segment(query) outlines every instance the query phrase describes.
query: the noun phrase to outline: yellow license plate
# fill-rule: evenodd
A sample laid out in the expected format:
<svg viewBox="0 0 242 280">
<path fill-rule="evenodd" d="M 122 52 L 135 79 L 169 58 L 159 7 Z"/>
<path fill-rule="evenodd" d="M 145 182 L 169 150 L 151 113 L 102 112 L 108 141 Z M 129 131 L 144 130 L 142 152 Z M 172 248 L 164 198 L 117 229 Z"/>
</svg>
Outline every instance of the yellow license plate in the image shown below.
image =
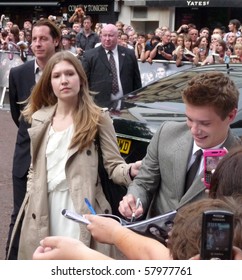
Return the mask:
<svg viewBox="0 0 242 280">
<path fill-rule="evenodd" d="M 117 141 L 119 146 L 120 152 L 125 154 L 129 154 L 130 149 L 131 145 L 131 140 L 129 140 L 122 138 L 117 137 Z"/>
</svg>

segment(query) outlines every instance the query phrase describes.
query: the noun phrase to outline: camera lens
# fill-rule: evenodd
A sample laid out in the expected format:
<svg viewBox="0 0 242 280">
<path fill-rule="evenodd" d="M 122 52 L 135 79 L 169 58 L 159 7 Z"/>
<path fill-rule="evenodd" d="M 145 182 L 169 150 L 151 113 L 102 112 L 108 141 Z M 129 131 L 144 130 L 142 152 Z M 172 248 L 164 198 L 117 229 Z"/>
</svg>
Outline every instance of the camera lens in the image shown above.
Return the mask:
<svg viewBox="0 0 242 280">
<path fill-rule="evenodd" d="M 159 51 L 163 51 L 164 49 L 164 47 L 162 46 L 158 46 L 157 49 Z"/>
</svg>

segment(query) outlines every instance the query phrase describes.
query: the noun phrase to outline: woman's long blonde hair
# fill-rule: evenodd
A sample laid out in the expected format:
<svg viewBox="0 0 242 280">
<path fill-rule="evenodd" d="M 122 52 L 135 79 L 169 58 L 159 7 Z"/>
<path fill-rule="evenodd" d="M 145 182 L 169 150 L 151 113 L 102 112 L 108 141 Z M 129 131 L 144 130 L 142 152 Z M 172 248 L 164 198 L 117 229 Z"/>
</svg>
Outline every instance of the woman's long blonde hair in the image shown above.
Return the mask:
<svg viewBox="0 0 242 280">
<path fill-rule="evenodd" d="M 85 148 L 91 145 L 97 133 L 99 120 L 101 112 L 101 108 L 96 105 L 95 104 L 91 96 L 86 75 L 81 63 L 74 55 L 67 51 L 62 51 L 54 54 L 48 62 L 45 67 L 40 79 L 36 85 L 35 85 L 27 102 L 28 102 L 22 113 L 26 121 L 31 122 L 33 113 L 42 108 L 42 107 L 51 106 L 55 105 L 57 102 L 57 98 L 54 93 L 52 88 L 51 81 L 51 76 L 54 66 L 58 63 L 62 61 L 66 61 L 72 65 L 77 72 L 80 79 L 80 83 L 81 85 L 79 93 L 78 100 L 76 107 L 73 114 L 73 118 L 75 130 L 69 149 L 77 145 L 80 152 Z"/>
</svg>

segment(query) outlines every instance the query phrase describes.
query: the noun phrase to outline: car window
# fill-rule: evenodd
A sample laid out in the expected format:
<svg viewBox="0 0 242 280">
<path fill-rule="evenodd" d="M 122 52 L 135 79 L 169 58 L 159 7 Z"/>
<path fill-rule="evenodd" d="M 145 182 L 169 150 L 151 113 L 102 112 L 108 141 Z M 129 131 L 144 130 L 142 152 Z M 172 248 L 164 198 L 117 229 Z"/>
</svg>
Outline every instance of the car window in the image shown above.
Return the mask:
<svg viewBox="0 0 242 280">
<path fill-rule="evenodd" d="M 163 121 L 169 119 L 176 120 L 184 120 L 185 118 L 184 112 L 185 110 L 181 95 L 184 88 L 189 80 L 200 72 L 209 71 L 220 71 L 224 73 L 228 72 L 226 65 L 220 64 L 221 65 L 205 66 L 201 66 L 182 71 L 160 79 L 140 89 L 125 95 L 122 100 L 122 104 L 119 116 L 132 120 L 152 122 L 156 121 L 160 123 L 161 117 Z M 235 83 L 242 97 L 242 65 L 234 65 L 229 70 L 229 75 Z M 239 99 L 239 109 L 242 108 L 242 98 Z"/>
</svg>

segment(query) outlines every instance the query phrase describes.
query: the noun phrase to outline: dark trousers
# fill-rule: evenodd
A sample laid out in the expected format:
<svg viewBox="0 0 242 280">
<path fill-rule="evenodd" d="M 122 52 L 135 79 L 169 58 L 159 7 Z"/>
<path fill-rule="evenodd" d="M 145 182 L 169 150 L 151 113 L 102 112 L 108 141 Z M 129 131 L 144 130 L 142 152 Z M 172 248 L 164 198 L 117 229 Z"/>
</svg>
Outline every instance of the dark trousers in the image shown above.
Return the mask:
<svg viewBox="0 0 242 280">
<path fill-rule="evenodd" d="M 27 172 L 24 177 L 20 178 L 19 178 L 13 175 L 12 179 L 13 181 L 13 210 L 9 227 L 8 237 L 6 245 L 6 255 L 9 249 L 10 241 L 13 229 L 21 206 L 24 199 L 26 193 L 27 177 Z M 8 260 L 15 260 L 17 259 L 19 243 L 20 234 L 21 232 L 21 228 L 22 222 L 21 222 L 15 234 Z"/>
</svg>

